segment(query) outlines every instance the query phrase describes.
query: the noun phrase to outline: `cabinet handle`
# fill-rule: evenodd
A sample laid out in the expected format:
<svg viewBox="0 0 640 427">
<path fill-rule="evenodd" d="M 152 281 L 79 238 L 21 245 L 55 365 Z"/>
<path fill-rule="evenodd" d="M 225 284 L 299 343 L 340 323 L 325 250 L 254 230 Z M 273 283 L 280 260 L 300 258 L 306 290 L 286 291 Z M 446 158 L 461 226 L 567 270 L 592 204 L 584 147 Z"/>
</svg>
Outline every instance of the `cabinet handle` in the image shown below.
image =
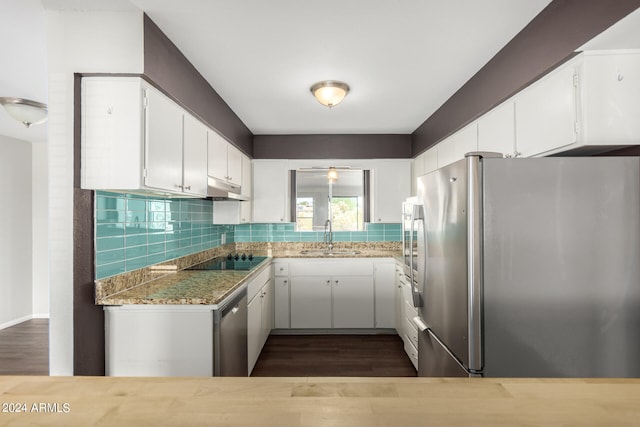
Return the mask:
<svg viewBox="0 0 640 427">
<path fill-rule="evenodd" d="M 327 280 L 326 283 L 328 285 L 332 282 L 329 280 Z"/>
<path fill-rule="evenodd" d="M 183 189 L 183 186 L 179 184 L 176 184 L 175 187 L 181 189 Z"/>
<path fill-rule="evenodd" d="M 514 151 L 514 157 L 518 157 L 522 155 L 522 153 L 517 151 Z"/>
<path fill-rule="evenodd" d="M 186 190 L 190 190 L 191 188 L 191 186 L 185 186 L 184 189 Z"/>
<path fill-rule="evenodd" d="M 335 284 L 338 284 L 340 282 L 337 280 L 335 280 Z"/>
<path fill-rule="evenodd" d="M 287 284 L 288 282 L 288 280 L 284 280 L 284 282 L 282 283 Z"/>
</svg>

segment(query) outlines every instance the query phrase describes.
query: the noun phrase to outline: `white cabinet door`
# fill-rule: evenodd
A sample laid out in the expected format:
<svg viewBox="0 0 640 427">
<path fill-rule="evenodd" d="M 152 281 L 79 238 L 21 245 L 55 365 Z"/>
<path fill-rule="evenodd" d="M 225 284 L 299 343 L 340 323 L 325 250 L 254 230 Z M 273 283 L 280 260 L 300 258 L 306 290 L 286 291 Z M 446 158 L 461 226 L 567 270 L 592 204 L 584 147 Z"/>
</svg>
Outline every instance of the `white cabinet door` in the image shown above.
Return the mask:
<svg viewBox="0 0 640 427">
<path fill-rule="evenodd" d="M 438 168 L 441 168 L 456 161 L 455 139 L 451 136 L 436 145 L 437 150 Z"/>
<path fill-rule="evenodd" d="M 571 64 L 551 73 L 525 90 L 515 98 L 516 140 L 517 149 L 525 158 L 575 143 L 577 138 L 576 129 L 576 91 L 574 83 L 575 67 Z"/>
<path fill-rule="evenodd" d="M 502 153 L 504 156 L 517 157 L 515 138 L 515 104 L 513 100 L 509 100 L 482 116 L 478 121 L 478 150 L 481 151 Z"/>
<path fill-rule="evenodd" d="M 229 144 L 225 139 L 216 132 L 212 130 L 209 130 L 208 135 L 208 175 L 216 178 L 225 182 L 227 174 L 227 147 Z"/>
<path fill-rule="evenodd" d="M 242 154 L 239 149 L 229 143 L 227 146 L 227 172 L 226 176 L 227 180 L 233 184 L 239 185 L 243 185 L 242 180 L 243 176 L 242 171 Z"/>
<path fill-rule="evenodd" d="M 274 320 L 274 290 L 273 281 L 269 280 L 262 290 L 262 300 L 261 323 L 261 343 L 260 348 L 262 349 L 268 338 L 273 328 Z"/>
<path fill-rule="evenodd" d="M 182 190 L 182 133 L 183 111 L 172 101 L 156 90 L 149 88 L 146 91 L 147 102 L 146 111 L 146 136 L 145 140 L 146 162 L 146 171 L 145 186 L 174 192 Z"/>
<path fill-rule="evenodd" d="M 394 292 L 394 326 L 399 336 L 402 338 L 404 334 L 403 325 L 404 314 L 403 310 L 403 306 L 404 300 L 402 284 L 401 280 L 404 276 L 404 272 L 402 266 L 396 265 L 395 271 Z"/>
<path fill-rule="evenodd" d="M 253 164 L 253 195 L 252 199 L 253 209 L 253 223 L 276 223 L 289 221 L 288 204 L 289 191 L 288 186 L 288 161 L 284 160 L 255 160 Z"/>
<path fill-rule="evenodd" d="M 374 294 L 373 283 L 370 276 L 334 276 L 331 278 L 333 289 L 333 328 L 374 328 Z"/>
<path fill-rule="evenodd" d="M 400 214 L 400 206 L 411 193 L 411 166 L 409 160 L 380 160 L 375 162 L 373 190 L 373 210 L 371 218 L 371 222 L 380 223 L 396 223 L 401 221 Z"/>
<path fill-rule="evenodd" d="M 332 287 L 331 278 L 327 276 L 313 276 L 299 277 L 291 277 L 290 297 L 291 299 L 290 311 L 291 310 L 291 328 L 332 328 Z"/>
<path fill-rule="evenodd" d="M 81 186 L 86 189 L 137 189 L 143 185 L 143 119 L 142 92 L 140 78 L 112 78 L 96 77 L 82 79 L 82 105 L 81 138 L 82 142 L 81 159 Z"/>
<path fill-rule="evenodd" d="M 478 152 L 478 146 L 477 123 L 473 122 L 454 134 L 454 139 L 455 159 L 456 161 L 464 158 L 467 153 L 472 152 Z"/>
<path fill-rule="evenodd" d="M 625 145 L 640 144 L 640 52 L 636 50 L 622 52 L 593 52 L 585 53 L 583 71 L 580 82 L 583 111 L 583 115 L 581 119 L 583 132 L 579 137 L 583 143 L 591 145 Z"/>
<path fill-rule="evenodd" d="M 274 327 L 277 329 L 290 328 L 290 316 L 289 279 L 288 277 L 281 277 L 275 276 L 274 303 Z"/>
<path fill-rule="evenodd" d="M 438 168 L 438 158 L 437 151 L 436 147 L 432 147 L 425 153 L 424 164 L 424 172 L 425 174 L 435 170 Z"/>
<path fill-rule="evenodd" d="M 394 328 L 395 324 L 394 320 L 395 306 L 394 300 L 395 280 L 396 274 L 394 261 L 384 261 L 375 262 L 374 267 L 375 305 L 375 328 Z"/>
<path fill-rule="evenodd" d="M 205 196 L 207 192 L 207 135 L 208 131 L 207 127 L 194 117 L 185 113 L 184 118 L 183 141 L 183 187 L 183 191 L 186 193 Z"/>
<path fill-rule="evenodd" d="M 417 178 L 425 174 L 425 159 L 426 153 L 422 153 L 413 160 L 412 170 L 411 185 L 411 195 L 417 194 L 417 187 L 416 189 Z"/>
<path fill-rule="evenodd" d="M 247 309 L 247 342 L 248 364 L 248 372 L 250 374 L 258 359 L 262 347 L 261 343 L 262 327 L 262 295 L 259 291 L 248 304 Z"/>
</svg>

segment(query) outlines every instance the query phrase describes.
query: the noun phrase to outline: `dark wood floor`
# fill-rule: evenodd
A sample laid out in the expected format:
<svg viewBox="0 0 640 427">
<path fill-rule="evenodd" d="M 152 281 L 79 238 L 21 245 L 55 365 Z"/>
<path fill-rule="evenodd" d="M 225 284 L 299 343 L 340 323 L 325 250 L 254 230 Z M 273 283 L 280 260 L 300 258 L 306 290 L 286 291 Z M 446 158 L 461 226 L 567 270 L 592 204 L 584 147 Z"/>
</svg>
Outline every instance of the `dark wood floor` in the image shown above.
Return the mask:
<svg viewBox="0 0 640 427">
<path fill-rule="evenodd" d="M 33 319 L 14 326 L 0 330 L 0 375 L 49 375 L 49 323 L 48 319 Z"/>
<path fill-rule="evenodd" d="M 270 335 L 253 370 L 252 376 L 277 376 L 281 377 L 302 376 L 352 376 L 375 377 L 405 377 L 416 376 L 416 371 L 410 360 L 404 351 L 402 341 L 398 335 Z"/>
</svg>

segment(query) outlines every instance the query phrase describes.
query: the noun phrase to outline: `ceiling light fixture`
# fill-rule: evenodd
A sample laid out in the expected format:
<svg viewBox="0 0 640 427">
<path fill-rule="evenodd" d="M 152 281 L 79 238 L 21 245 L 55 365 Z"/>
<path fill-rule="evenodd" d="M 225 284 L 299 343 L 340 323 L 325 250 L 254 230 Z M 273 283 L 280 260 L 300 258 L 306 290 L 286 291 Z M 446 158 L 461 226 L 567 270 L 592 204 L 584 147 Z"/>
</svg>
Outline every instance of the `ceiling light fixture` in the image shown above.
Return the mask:
<svg viewBox="0 0 640 427">
<path fill-rule="evenodd" d="M 46 121 L 48 116 L 47 105 L 34 101 L 26 99 L 10 97 L 0 97 L 0 103 L 5 109 L 9 115 L 26 126 L 28 129 L 31 125 L 40 124 Z"/>
<path fill-rule="evenodd" d="M 331 183 L 335 183 L 338 179 L 338 173 L 336 168 L 334 167 L 329 167 L 327 175 L 328 181 Z"/>
<path fill-rule="evenodd" d="M 327 80 L 316 83 L 310 87 L 310 91 L 321 104 L 331 108 L 341 102 L 350 90 L 349 86 L 342 82 L 331 80 Z"/>
</svg>

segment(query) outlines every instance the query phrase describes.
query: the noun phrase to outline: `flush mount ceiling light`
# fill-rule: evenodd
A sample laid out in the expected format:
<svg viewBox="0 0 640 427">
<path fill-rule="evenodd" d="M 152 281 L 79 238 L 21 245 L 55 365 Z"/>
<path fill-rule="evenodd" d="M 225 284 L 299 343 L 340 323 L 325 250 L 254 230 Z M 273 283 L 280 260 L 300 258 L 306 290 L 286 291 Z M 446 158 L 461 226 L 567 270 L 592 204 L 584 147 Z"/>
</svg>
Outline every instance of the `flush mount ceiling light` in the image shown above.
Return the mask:
<svg viewBox="0 0 640 427">
<path fill-rule="evenodd" d="M 35 124 L 41 124 L 47 120 L 47 105 L 34 101 L 26 99 L 9 97 L 0 97 L 0 103 L 11 117 L 24 124 L 27 128 Z"/>
<path fill-rule="evenodd" d="M 342 101 L 349 91 L 349 86 L 342 82 L 331 80 L 325 80 L 317 83 L 311 86 L 310 91 L 321 104 L 330 108 L 338 104 Z"/>
</svg>

